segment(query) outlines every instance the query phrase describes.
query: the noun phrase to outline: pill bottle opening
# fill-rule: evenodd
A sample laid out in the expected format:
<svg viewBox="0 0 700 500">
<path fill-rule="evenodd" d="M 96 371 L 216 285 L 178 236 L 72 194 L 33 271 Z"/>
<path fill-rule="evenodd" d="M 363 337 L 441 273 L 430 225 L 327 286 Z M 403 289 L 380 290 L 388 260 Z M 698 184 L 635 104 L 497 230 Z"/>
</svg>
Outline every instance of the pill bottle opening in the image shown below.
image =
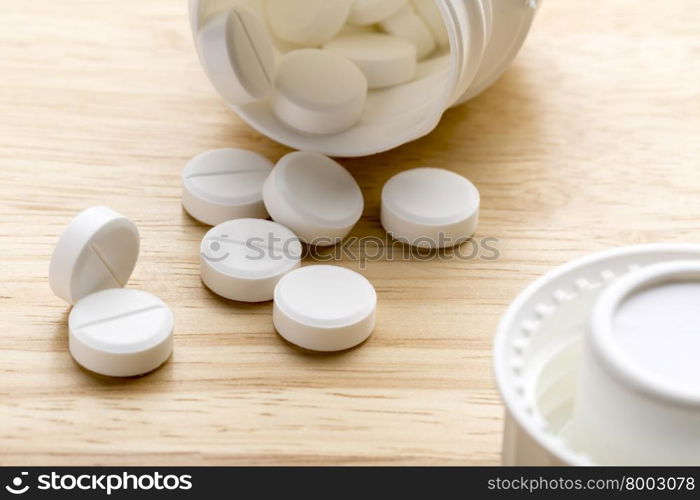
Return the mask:
<svg viewBox="0 0 700 500">
<path fill-rule="evenodd" d="M 604 366 L 625 383 L 653 397 L 666 399 L 670 402 L 700 407 L 700 368 L 696 360 L 700 347 L 700 262 L 679 261 L 653 266 L 632 274 L 614 286 L 604 295 L 592 314 L 590 334 L 595 351 Z"/>
<path fill-rule="evenodd" d="M 228 103 L 248 124 L 261 133 L 285 145 L 298 149 L 318 151 L 333 156 L 346 157 L 367 155 L 385 151 L 424 136 L 435 128 L 445 110 L 449 108 L 462 93 L 454 94 L 463 78 L 463 46 L 468 43 L 454 23 L 448 23 L 448 2 L 436 0 L 436 4 L 443 16 L 449 37 L 449 46 L 438 47 L 428 56 L 418 62 L 417 76 L 411 81 L 393 87 L 370 89 L 360 120 L 353 126 L 341 132 L 332 134 L 312 134 L 297 130 L 280 120 L 275 113 L 269 96 L 253 102 L 241 105 L 229 101 Z M 262 20 L 275 46 L 275 58 L 277 65 L 284 55 L 299 48 L 275 36 L 265 13 L 265 0 L 190 0 L 191 16 L 195 37 L 212 18 L 233 8 L 247 9 Z M 484 28 L 482 19 L 481 34 L 483 39 Z M 200 45 L 197 50 L 210 50 Z"/>
</svg>

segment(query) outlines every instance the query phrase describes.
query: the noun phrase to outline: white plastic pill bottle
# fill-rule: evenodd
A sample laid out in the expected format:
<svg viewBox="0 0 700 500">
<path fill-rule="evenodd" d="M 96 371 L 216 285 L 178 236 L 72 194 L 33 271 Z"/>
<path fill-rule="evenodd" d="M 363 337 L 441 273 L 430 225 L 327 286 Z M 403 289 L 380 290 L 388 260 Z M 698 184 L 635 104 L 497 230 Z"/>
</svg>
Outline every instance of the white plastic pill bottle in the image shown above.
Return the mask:
<svg viewBox="0 0 700 500">
<path fill-rule="evenodd" d="M 522 47 L 541 0 L 434 0 L 442 16 L 449 38 L 449 47 L 437 50 L 429 57 L 419 62 L 416 80 L 387 89 L 370 89 L 361 119 L 349 129 L 334 134 L 311 134 L 298 131 L 279 120 L 273 110 L 268 96 L 249 102 L 239 102 L 221 92 L 221 74 L 205 70 L 219 92 L 238 115 L 257 131 L 276 141 L 294 149 L 318 151 L 331 156 L 352 157 L 369 155 L 389 150 L 427 135 L 436 128 L 445 110 L 463 103 L 486 89 L 502 75 Z M 275 45 L 276 63 L 287 52 L 297 48 L 275 38 L 265 14 L 265 0 L 190 0 L 190 19 L 198 54 L 201 61 L 225 51 L 226 48 L 202 42 L 202 33 L 208 22 L 217 16 L 235 7 L 242 7 L 260 16 Z M 248 60 L 228 57 L 232 65 Z"/>
</svg>

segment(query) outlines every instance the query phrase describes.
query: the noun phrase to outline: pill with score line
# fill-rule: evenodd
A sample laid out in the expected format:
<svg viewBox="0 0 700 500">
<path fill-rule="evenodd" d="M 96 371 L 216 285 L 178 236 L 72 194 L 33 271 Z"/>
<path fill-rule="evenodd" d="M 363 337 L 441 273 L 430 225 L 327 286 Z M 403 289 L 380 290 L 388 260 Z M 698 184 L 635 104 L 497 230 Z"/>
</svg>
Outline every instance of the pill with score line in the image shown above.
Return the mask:
<svg viewBox="0 0 700 500">
<path fill-rule="evenodd" d="M 231 104 L 241 106 L 265 98 L 272 89 L 275 69 L 275 54 L 273 42 L 263 22 L 251 11 L 243 7 L 239 6 L 211 17 L 203 28 L 199 36 L 199 42 L 203 65 L 217 91 Z"/>
<path fill-rule="evenodd" d="M 158 368 L 169 359 L 173 351 L 173 336 L 174 318 L 172 312 L 162 300 L 148 293 L 138 290 L 118 288 L 106 290 L 89 295 L 78 302 L 72 310 L 69 317 L 69 350 L 75 361 L 86 369 L 105 376 L 116 377 L 132 377 L 146 374 Z"/>
<path fill-rule="evenodd" d="M 140 242 L 138 230 L 130 220 L 108 207 L 93 207 L 84 211 L 72 220 L 60 238 L 52 256 L 49 273 L 50 286 L 56 295 L 74 306 L 70 313 L 68 322 L 69 338 L 69 351 L 77 363 L 93 372 L 110 377 L 130 377 L 146 374 L 161 366 L 172 355 L 174 321 L 172 313 L 162 300 L 146 292 L 122 288 L 127 284 L 138 258 Z"/>
<path fill-rule="evenodd" d="M 227 148 L 208 151 L 197 156 L 188 163 L 182 174 L 183 194 L 182 203 L 187 212 L 194 218 L 205 224 L 214 226 L 229 220 L 245 218 L 269 218 L 263 202 L 262 187 L 274 164 L 263 156 L 253 152 L 240 149 Z"/>
<path fill-rule="evenodd" d="M 213 228 L 203 238 L 200 257 L 202 281 L 210 290 L 220 296 L 231 300 L 252 303 L 272 301 L 276 284 L 284 275 L 300 266 L 302 253 L 301 241 L 288 229 L 274 222 L 258 219 L 240 219 L 232 221 L 228 221 Z"/>
<path fill-rule="evenodd" d="M 92 207 L 78 214 L 70 223 L 59 239 L 52 256 L 49 271 L 49 283 L 54 294 L 70 304 L 74 304 L 89 294 L 109 288 L 120 288 L 125 286 L 131 275 L 137 262 L 140 248 L 140 238 L 138 230 L 134 223 L 122 215 L 107 207 Z"/>
</svg>

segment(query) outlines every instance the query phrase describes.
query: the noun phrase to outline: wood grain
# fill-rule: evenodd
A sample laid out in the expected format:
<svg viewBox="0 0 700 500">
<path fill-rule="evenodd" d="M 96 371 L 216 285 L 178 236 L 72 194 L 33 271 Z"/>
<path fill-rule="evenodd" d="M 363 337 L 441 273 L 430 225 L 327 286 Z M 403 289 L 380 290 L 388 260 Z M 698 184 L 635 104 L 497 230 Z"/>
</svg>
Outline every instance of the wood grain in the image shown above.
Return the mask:
<svg viewBox="0 0 700 500">
<path fill-rule="evenodd" d="M 198 244 L 206 230 L 180 209 L 180 172 L 188 158 L 213 147 L 247 147 L 276 159 L 286 150 L 252 131 L 222 105 L 205 78 L 192 48 L 184 1 L 0 0 L 0 464 L 496 464 L 499 460 L 503 410 L 491 376 L 490 351 L 494 330 L 509 301 L 532 279 L 573 258 L 612 246 L 655 241 L 697 241 L 700 225 L 700 14 L 695 1 L 561 0 L 546 2 L 521 55 L 502 80 L 468 105 L 448 112 L 438 130 L 424 139 L 382 155 L 345 162 L 366 191 L 366 215 L 353 234 L 383 236 L 377 217 L 380 188 L 389 177 L 403 169 L 426 164 L 452 169 L 469 177 L 483 192 L 483 213 L 479 236 L 498 238 L 499 260 L 371 262 L 362 271 L 378 288 L 380 304 L 377 332 L 364 347 L 339 355 L 317 355 L 299 351 L 281 340 L 271 328 L 270 305 L 248 306 L 221 301 L 202 287 L 198 275 Z M 67 354 L 67 307 L 48 290 L 47 267 L 56 238 L 74 214 L 94 204 L 107 205 L 134 219 L 142 231 L 143 253 L 129 286 L 153 292 L 171 305 L 177 318 L 176 351 L 172 361 L 151 376 L 133 380 L 108 380 L 82 371 Z M 360 263 L 346 258 L 343 264 L 358 270 Z"/>
</svg>

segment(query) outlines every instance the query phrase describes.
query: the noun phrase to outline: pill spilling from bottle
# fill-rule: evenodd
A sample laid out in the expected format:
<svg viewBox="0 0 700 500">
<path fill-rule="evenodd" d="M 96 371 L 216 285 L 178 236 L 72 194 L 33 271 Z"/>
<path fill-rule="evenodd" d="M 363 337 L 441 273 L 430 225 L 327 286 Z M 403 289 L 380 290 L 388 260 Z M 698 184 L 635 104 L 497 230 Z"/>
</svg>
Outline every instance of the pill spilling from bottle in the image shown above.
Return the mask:
<svg viewBox="0 0 700 500">
<path fill-rule="evenodd" d="M 359 157 L 386 151 L 424 136 L 435 129 L 448 109 L 466 102 L 492 85 L 507 69 L 522 47 L 534 19 L 539 2 L 513 0 L 190 0 L 190 19 L 197 53 L 211 83 L 231 110 L 260 133 L 293 149 L 319 152 L 332 157 Z"/>
<path fill-rule="evenodd" d="M 63 233 L 53 253 L 49 271 L 49 284 L 58 297 L 73 305 L 68 321 L 70 352 L 76 362 L 86 369 L 104 376 L 119 377 L 132 377 L 146 374 L 158 368 L 170 358 L 173 348 L 174 317 L 170 309 L 161 299 L 144 291 L 125 288 L 139 258 L 140 236 L 135 224 L 120 214 L 106 207 L 94 207 L 86 210 L 74 218 Z"/>
<path fill-rule="evenodd" d="M 229 300 L 247 303 L 274 302 L 272 324 L 282 339 L 305 349 L 326 352 L 348 350 L 365 342 L 374 332 L 378 295 L 370 282 L 360 274 L 338 266 L 304 264 L 304 248 L 340 245 L 355 227 L 365 209 L 363 193 L 352 175 L 339 163 L 317 152 L 301 151 L 285 154 L 275 165 L 263 155 L 240 149 L 219 149 L 199 154 L 186 164 L 182 176 L 184 209 L 197 221 L 213 226 L 202 239 L 199 256 L 201 281 L 212 293 Z M 50 264 L 49 281 L 54 294 L 73 306 L 68 321 L 69 349 L 76 362 L 92 372 L 111 377 L 132 377 L 149 373 L 167 362 L 173 351 L 175 323 L 171 310 L 161 299 L 145 291 L 125 288 L 139 257 L 140 237 L 135 223 L 107 207 L 93 207 L 82 212 L 70 223 L 57 244 Z M 477 226 L 480 196 L 475 186 L 465 178 L 444 169 L 421 168 L 407 171 L 388 180 L 382 194 L 381 222 L 388 233 L 403 244 L 434 249 L 457 245 L 474 235 Z"/>
</svg>

